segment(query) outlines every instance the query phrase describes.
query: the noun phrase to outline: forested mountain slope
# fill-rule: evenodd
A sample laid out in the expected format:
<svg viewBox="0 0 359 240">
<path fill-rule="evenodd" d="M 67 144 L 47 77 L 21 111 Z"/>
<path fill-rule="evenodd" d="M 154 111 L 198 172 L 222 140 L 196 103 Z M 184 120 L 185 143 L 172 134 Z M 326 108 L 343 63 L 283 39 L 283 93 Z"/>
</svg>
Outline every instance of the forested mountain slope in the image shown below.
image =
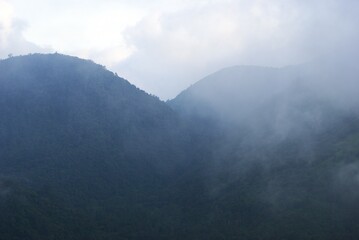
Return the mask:
<svg viewBox="0 0 359 240">
<path fill-rule="evenodd" d="M 43 55 L 36 54 L 0 60 L 0 239 L 226 239 L 359 239 L 359 196 L 357 192 L 359 171 L 359 121 L 356 66 L 305 65 L 282 68 L 242 67 L 227 68 L 202 79 L 167 104 L 135 87 L 125 80 L 90 61 L 58 54 Z"/>
<path fill-rule="evenodd" d="M 152 230 L 163 226 L 162 212 L 161 223 L 157 222 L 159 216 L 157 208 L 165 207 L 158 198 L 163 195 L 172 177 L 181 172 L 187 160 L 183 148 L 186 136 L 174 111 L 159 100 L 138 89 L 125 80 L 108 71 L 103 67 L 92 62 L 58 54 L 44 55 L 34 55 L 15 57 L 0 61 L 0 180 L 1 194 L 0 239 L 120 239 L 120 236 L 132 237 L 143 234 L 151 235 Z"/>
</svg>

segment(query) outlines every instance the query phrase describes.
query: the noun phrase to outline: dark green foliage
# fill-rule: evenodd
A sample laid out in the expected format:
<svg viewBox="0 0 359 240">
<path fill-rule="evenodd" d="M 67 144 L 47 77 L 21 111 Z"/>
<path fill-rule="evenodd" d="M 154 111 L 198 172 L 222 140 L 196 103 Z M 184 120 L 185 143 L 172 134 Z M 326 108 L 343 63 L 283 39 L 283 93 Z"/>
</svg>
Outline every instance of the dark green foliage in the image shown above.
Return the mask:
<svg viewBox="0 0 359 240">
<path fill-rule="evenodd" d="M 32 55 L 5 60 L 0 63 L 0 175 L 20 187 L 15 190 L 10 185 L 4 194 L 1 207 L 5 209 L 1 217 L 4 239 L 106 239 L 135 237 L 146 234 L 153 235 L 155 230 L 163 225 L 159 223 L 159 209 L 164 208 L 158 198 L 164 194 L 172 176 L 182 169 L 187 160 L 186 155 L 180 150 L 185 141 L 186 135 L 181 129 L 176 114 L 162 102 L 138 89 L 100 66 L 88 61 L 56 54 L 54 55 Z"/>
<path fill-rule="evenodd" d="M 273 95 L 265 93 L 265 101 L 259 101 L 254 110 L 242 108 L 247 115 L 239 115 L 232 107 L 216 113 L 217 106 L 244 106 L 237 97 L 236 79 L 232 79 L 228 93 L 225 86 L 219 86 L 215 78 L 200 83 L 182 94 L 168 105 L 138 89 L 97 64 L 76 58 L 55 54 L 15 57 L 0 61 L 0 239 L 179 239 L 359 239 L 359 195 L 356 190 L 359 186 L 359 121 L 357 112 L 336 107 L 304 90 L 291 92 L 290 98 L 280 91 Z M 240 73 L 240 77 L 248 77 L 253 80 L 267 76 L 284 78 L 279 71 L 272 69 L 259 69 L 252 67 Z M 218 96 L 222 102 L 209 104 L 205 98 L 197 98 L 202 88 L 207 92 L 220 90 Z M 224 71 L 217 76 L 227 76 Z"/>
</svg>

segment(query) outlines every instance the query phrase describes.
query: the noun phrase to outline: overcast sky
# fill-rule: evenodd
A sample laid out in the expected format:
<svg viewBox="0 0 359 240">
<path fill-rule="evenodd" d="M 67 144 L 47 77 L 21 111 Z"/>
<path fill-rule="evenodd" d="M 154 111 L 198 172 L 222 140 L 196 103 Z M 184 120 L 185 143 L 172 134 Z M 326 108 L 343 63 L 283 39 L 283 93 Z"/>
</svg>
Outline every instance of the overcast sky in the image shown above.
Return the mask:
<svg viewBox="0 0 359 240">
<path fill-rule="evenodd" d="M 59 1 L 37 0 L 0 0 L 0 58 L 6 58 L 9 53 L 16 55 L 37 52 L 57 52 L 91 59 L 105 66 L 144 90 L 165 99 L 172 98 L 193 83 L 207 75 L 224 67 L 239 65 L 283 66 L 312 60 L 334 51 L 338 51 L 357 44 L 358 37 L 359 1 L 353 0 L 153 0 L 65 0 Z"/>
</svg>

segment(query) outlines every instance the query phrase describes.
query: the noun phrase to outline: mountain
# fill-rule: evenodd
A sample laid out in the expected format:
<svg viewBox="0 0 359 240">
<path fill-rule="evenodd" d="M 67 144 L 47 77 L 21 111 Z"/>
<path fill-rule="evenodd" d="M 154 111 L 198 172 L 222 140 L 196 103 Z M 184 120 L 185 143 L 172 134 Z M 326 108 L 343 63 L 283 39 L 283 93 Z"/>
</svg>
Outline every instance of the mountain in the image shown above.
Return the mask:
<svg viewBox="0 0 359 240">
<path fill-rule="evenodd" d="M 202 203 L 192 207 L 203 214 L 199 225 L 212 230 L 204 239 L 356 239 L 359 235 L 357 222 L 359 222 L 358 199 L 356 192 L 359 158 L 359 106 L 358 96 L 355 91 L 359 74 L 357 70 L 346 65 L 334 65 L 328 62 L 318 64 L 308 64 L 278 68 L 247 66 L 237 66 L 224 69 L 206 77 L 185 90 L 172 100 L 167 103 L 193 126 L 192 132 L 197 140 L 197 150 L 205 154 L 196 174 L 204 177 L 205 187 L 197 187 L 208 205 Z"/>
<path fill-rule="evenodd" d="M 165 199 L 165 191 L 173 177 L 180 173 L 187 163 L 187 157 L 183 149 L 187 137 L 175 112 L 157 98 L 149 95 L 101 66 L 90 61 L 58 54 L 42 55 L 34 54 L 25 56 L 9 58 L 0 62 L 0 204 L 1 211 L 0 222 L 0 239 L 122 239 L 150 236 L 156 230 L 165 226 L 161 209 L 169 207 L 158 198 Z"/>
<path fill-rule="evenodd" d="M 167 103 L 142 91 L 103 67 L 90 61 L 59 54 L 34 54 L 0 60 L 0 239 L 135 239 L 249 239 L 359 239 L 359 196 L 357 192 L 359 171 L 359 99 L 356 86 L 359 75 L 355 65 L 333 62 L 276 68 L 245 66 L 226 68 L 201 80 Z"/>
</svg>

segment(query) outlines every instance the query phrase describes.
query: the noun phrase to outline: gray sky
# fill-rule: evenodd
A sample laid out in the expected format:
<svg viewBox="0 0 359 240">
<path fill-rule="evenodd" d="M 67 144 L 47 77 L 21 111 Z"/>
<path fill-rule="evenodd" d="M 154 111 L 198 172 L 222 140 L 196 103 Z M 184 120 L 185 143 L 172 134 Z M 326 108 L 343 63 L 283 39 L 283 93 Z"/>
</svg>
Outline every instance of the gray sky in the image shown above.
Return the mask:
<svg viewBox="0 0 359 240">
<path fill-rule="evenodd" d="M 358 45 L 359 1 L 351 0 L 188 0 L 65 0 L 59 1 L 37 0 L 0 0 L 0 58 L 5 58 L 10 53 L 15 55 L 36 52 L 58 52 L 91 59 L 106 66 L 139 87 L 164 99 L 172 98 L 191 84 L 208 74 L 231 65 L 248 65 L 281 66 L 309 61 L 333 52 L 352 51 L 348 46 Z"/>
</svg>

